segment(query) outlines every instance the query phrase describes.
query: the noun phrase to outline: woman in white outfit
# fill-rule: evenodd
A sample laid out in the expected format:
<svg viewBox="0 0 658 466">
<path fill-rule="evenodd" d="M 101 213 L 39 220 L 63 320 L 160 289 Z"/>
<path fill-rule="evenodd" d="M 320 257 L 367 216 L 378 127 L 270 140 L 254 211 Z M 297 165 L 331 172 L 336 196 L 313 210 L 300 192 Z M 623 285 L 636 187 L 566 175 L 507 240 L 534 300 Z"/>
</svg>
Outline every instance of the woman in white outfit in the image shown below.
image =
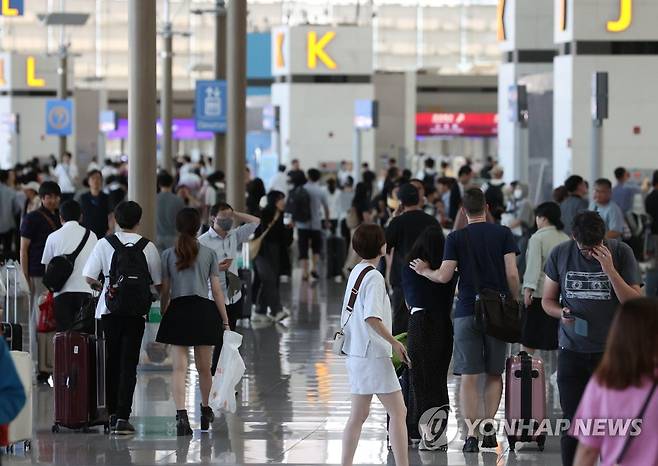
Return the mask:
<svg viewBox="0 0 658 466">
<path fill-rule="evenodd" d="M 386 289 L 384 278 L 376 269 L 380 259 L 385 253 L 385 238 L 383 229 L 375 224 L 362 224 L 354 232 L 352 246 L 361 259 L 351 272 L 348 280 L 341 319 L 344 335 L 343 352 L 347 355 L 346 363 L 351 389 L 351 411 L 343 435 L 342 465 L 352 466 L 363 423 L 368 418 L 372 395 L 377 395 L 390 417 L 389 437 L 397 466 L 408 466 L 408 440 L 406 424 L 406 410 L 399 383 L 391 359 L 393 350 L 404 362 L 409 363 L 406 348 L 391 335 L 392 320 L 391 305 Z M 352 311 L 347 309 L 354 287 L 358 288 Z"/>
</svg>

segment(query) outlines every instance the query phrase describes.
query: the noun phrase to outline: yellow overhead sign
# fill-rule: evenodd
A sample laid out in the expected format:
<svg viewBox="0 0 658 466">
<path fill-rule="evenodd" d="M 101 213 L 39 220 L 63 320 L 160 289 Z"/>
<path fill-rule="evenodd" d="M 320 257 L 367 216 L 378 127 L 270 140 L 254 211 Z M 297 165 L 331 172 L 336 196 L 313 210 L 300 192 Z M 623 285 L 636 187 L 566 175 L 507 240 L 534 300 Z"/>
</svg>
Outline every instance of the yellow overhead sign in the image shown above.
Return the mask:
<svg viewBox="0 0 658 466">
<path fill-rule="evenodd" d="M 497 41 L 504 41 L 507 39 L 506 35 L 504 18 L 505 14 L 506 4 L 506 0 L 498 0 L 497 13 Z"/>
<path fill-rule="evenodd" d="M 26 83 L 28 87 L 36 88 L 40 88 L 45 86 L 45 80 L 36 76 L 36 62 L 35 57 L 29 55 L 26 59 Z"/>
<path fill-rule="evenodd" d="M 329 69 L 336 69 L 337 66 L 335 61 L 330 57 L 324 49 L 328 43 L 332 41 L 336 35 L 336 31 L 328 31 L 318 41 L 317 32 L 313 31 L 309 31 L 307 35 L 307 65 L 309 69 L 317 69 L 318 59 Z"/>
<path fill-rule="evenodd" d="M 610 32 L 620 32 L 624 31 L 629 28 L 632 22 L 632 4 L 633 0 L 620 0 L 619 16 L 617 20 L 607 22 L 607 30 Z"/>
</svg>

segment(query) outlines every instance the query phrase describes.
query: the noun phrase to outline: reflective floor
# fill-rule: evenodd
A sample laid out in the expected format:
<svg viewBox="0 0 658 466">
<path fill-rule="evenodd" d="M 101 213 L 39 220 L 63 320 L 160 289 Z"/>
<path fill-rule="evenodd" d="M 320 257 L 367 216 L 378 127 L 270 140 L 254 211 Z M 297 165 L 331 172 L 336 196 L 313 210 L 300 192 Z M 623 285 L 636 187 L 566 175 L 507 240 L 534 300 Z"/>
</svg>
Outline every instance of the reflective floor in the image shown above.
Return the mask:
<svg viewBox="0 0 658 466">
<path fill-rule="evenodd" d="M 301 284 L 297 273 L 292 284 L 281 284 L 285 303 L 292 311 L 292 317 L 283 324 L 257 328 L 247 323 L 238 329 L 245 336 L 241 351 L 248 371 L 239 387 L 238 410 L 235 415 L 222 416 L 207 434 L 198 431 L 199 394 L 194 366 L 190 366 L 188 408 L 195 432 L 193 438 L 176 438 L 174 424 L 175 409 L 171 394 L 170 373 L 163 371 L 142 371 L 139 376 L 134 403 L 134 419 L 137 435 L 127 438 L 116 438 L 97 433 L 62 432 L 58 434 L 51 433 L 53 414 L 53 392 L 49 387 L 38 387 L 34 393 L 35 433 L 31 450 L 26 452 L 18 450 L 2 459 L 4 465 L 43 464 L 68 465 L 148 465 L 174 463 L 207 464 L 258 464 L 281 463 L 308 464 L 340 464 L 342 431 L 349 412 L 349 388 L 343 361 L 329 352 L 328 342 L 338 326 L 344 284 L 322 281 L 313 285 Z M 500 436 L 498 449 L 472 454 L 461 453 L 463 442 L 460 434 L 450 445 L 447 453 L 410 450 L 410 464 L 493 465 L 560 465 L 558 438 L 548 438 L 545 451 L 539 452 L 535 444 L 517 444 L 517 452 L 510 452 L 505 438 Z M 395 464 L 387 448 L 385 411 L 375 400 L 355 457 L 357 464 Z M 547 379 L 549 416 L 554 419 L 559 411 L 555 384 Z M 451 405 L 459 418 L 457 403 L 459 377 L 450 377 Z M 555 369 L 555 355 L 543 354 L 549 376 Z M 503 419 L 503 403 L 497 417 Z"/>
</svg>

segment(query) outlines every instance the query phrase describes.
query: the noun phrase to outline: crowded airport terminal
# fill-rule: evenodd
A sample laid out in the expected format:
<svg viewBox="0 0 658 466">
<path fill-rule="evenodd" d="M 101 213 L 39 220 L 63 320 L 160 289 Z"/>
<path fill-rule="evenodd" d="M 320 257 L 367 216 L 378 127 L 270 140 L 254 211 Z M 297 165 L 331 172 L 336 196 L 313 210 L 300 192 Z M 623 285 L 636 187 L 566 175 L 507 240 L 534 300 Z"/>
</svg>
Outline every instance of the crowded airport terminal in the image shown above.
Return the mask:
<svg viewBox="0 0 658 466">
<path fill-rule="evenodd" d="M 658 466 L 658 0 L 0 0 L 0 465 L 107 466 L 186 464 L 255 465 Z"/>
</svg>

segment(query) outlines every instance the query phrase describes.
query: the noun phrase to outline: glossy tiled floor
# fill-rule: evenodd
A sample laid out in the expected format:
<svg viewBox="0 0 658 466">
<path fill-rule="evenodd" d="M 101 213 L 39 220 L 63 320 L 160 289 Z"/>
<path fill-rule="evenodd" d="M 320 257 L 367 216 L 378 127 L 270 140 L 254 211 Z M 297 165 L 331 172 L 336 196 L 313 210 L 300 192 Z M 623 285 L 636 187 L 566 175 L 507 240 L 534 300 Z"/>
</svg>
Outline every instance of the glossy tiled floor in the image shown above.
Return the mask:
<svg viewBox="0 0 658 466">
<path fill-rule="evenodd" d="M 248 325 L 238 329 L 245 337 L 241 351 L 248 371 L 239 388 L 239 412 L 217 420 L 211 432 L 203 434 L 196 430 L 193 438 L 176 438 L 173 419 L 175 413 L 170 391 L 170 374 L 166 372 L 140 372 L 135 396 L 133 421 L 139 432 L 132 438 L 116 438 L 100 434 L 87 434 L 72 432 L 51 434 L 53 405 L 52 388 L 38 387 L 34 394 L 35 434 L 31 450 L 3 457 L 4 465 L 43 464 L 68 465 L 148 465 L 174 463 L 207 464 L 256 464 L 279 463 L 310 464 L 340 464 L 341 435 L 349 410 L 349 389 L 343 361 L 330 353 L 327 342 L 337 327 L 344 284 L 320 282 L 312 287 L 294 280 L 292 284 L 282 284 L 284 299 L 292 311 L 292 317 L 280 325 L 257 328 Z M 410 451 L 411 464 L 492 465 L 560 465 L 558 438 L 549 438 L 544 452 L 538 452 L 535 444 L 517 445 L 517 453 L 509 453 L 506 440 L 500 437 L 498 449 L 474 454 L 462 454 L 463 442 L 458 438 L 452 442 L 447 453 Z M 356 454 L 355 464 L 393 464 L 393 458 L 387 449 L 384 411 L 379 403 L 375 401 Z M 199 397 L 193 365 L 190 369 L 188 410 L 197 430 Z M 554 418 L 559 409 L 554 385 L 549 383 L 549 414 Z M 460 378 L 451 377 L 451 403 L 455 406 Z M 549 375 L 555 369 L 553 355 L 544 355 Z"/>
</svg>

